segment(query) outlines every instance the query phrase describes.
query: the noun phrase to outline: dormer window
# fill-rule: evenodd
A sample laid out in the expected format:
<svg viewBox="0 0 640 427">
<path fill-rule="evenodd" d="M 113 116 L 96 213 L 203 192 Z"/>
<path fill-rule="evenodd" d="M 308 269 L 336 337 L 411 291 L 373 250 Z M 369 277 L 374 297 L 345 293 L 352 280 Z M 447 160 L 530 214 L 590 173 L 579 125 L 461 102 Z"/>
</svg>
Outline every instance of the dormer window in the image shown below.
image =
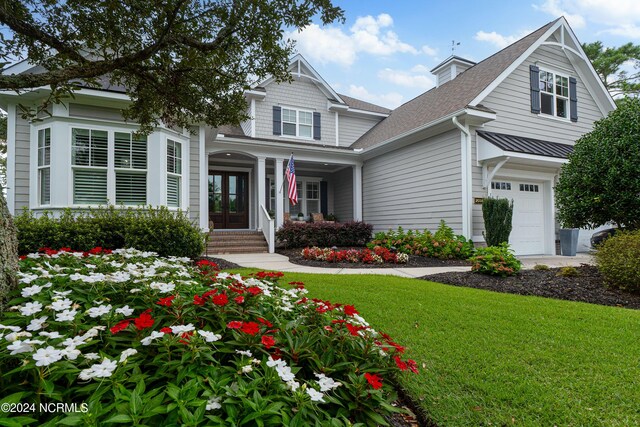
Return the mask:
<svg viewBox="0 0 640 427">
<path fill-rule="evenodd" d="M 558 74 L 548 71 L 540 70 L 539 75 L 540 97 L 540 110 L 541 114 L 545 114 L 567 119 L 569 115 L 569 77 Z"/>
</svg>

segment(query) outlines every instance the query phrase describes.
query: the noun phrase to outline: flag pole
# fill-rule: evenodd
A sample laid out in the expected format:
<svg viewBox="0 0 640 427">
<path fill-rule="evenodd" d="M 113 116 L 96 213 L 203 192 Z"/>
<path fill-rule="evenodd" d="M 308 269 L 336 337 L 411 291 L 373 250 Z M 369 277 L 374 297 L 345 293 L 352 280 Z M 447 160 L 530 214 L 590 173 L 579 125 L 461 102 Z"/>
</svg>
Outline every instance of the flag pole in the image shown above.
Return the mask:
<svg viewBox="0 0 640 427">
<path fill-rule="evenodd" d="M 282 193 L 284 185 L 284 175 L 283 178 L 281 186 L 278 193 Z M 287 166 L 287 170 L 289 167 L 289 166 L 291 159 L 293 155 L 293 152 L 292 152 L 288 161 Z M 285 177 L 286 175 L 286 170 L 285 172 Z"/>
</svg>

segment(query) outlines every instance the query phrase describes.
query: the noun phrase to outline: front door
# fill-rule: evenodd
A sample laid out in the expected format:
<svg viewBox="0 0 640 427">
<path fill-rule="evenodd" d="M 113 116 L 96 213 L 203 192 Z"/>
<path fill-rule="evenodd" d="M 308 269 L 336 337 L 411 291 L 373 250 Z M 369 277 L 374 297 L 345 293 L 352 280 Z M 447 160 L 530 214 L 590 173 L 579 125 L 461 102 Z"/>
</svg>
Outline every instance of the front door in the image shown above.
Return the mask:
<svg viewBox="0 0 640 427">
<path fill-rule="evenodd" d="M 209 218 L 214 224 L 214 229 L 243 229 L 248 228 L 249 224 L 248 205 L 248 173 L 242 172 L 210 171 L 208 176 L 209 200 Z"/>
</svg>

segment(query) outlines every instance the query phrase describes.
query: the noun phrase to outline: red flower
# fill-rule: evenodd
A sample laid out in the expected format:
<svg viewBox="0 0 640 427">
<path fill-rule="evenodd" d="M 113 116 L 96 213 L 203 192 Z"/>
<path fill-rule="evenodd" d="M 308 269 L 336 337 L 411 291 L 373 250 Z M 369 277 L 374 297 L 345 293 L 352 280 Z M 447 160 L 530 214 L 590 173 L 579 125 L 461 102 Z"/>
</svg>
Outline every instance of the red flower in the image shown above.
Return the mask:
<svg viewBox="0 0 640 427">
<path fill-rule="evenodd" d="M 367 381 L 372 387 L 374 389 L 380 389 L 382 386 L 382 380 L 384 380 L 380 376 L 375 374 L 365 373 L 364 375 Z"/>
<path fill-rule="evenodd" d="M 95 247 L 89 251 L 89 254 L 96 255 L 101 254 L 103 250 L 102 247 L 97 246 L 99 247 Z"/>
<path fill-rule="evenodd" d="M 194 295 L 193 303 L 196 305 L 200 306 L 204 305 L 206 301 L 205 297 L 201 297 L 198 295 Z"/>
<path fill-rule="evenodd" d="M 68 247 L 63 247 L 59 249 L 61 250 L 59 251 L 64 252 L 72 252 L 72 249 Z"/>
<path fill-rule="evenodd" d="M 260 323 L 265 325 L 270 328 L 271 327 L 274 325 L 269 321 L 263 318 L 258 317 L 257 319 Z"/>
<path fill-rule="evenodd" d="M 406 348 L 392 341 L 388 341 L 388 344 L 393 347 L 395 348 L 398 353 L 404 353 L 405 349 Z"/>
<path fill-rule="evenodd" d="M 172 302 L 175 298 L 175 296 L 168 296 L 170 297 L 162 298 L 157 302 L 157 304 L 162 306 L 171 307 L 172 303 Z"/>
<path fill-rule="evenodd" d="M 364 326 L 355 326 L 348 323 L 345 324 L 345 325 L 349 331 L 352 336 L 359 336 L 359 331 L 366 329 L 366 327 Z"/>
<path fill-rule="evenodd" d="M 399 356 L 394 356 L 394 360 L 398 368 L 402 371 L 406 371 L 408 368 L 407 363 L 403 362 L 400 358 Z"/>
<path fill-rule="evenodd" d="M 413 373 L 418 374 L 419 372 L 417 367 L 417 363 L 414 360 L 410 359 L 405 363 L 407 363 L 409 370 L 411 370 Z"/>
<path fill-rule="evenodd" d="M 228 302 L 228 298 L 226 294 L 217 294 L 219 295 L 215 295 L 212 300 L 215 305 L 221 306 L 225 306 Z"/>
<path fill-rule="evenodd" d="M 196 263 L 196 266 L 200 268 L 201 270 L 208 269 L 219 270 L 219 266 L 215 263 L 209 260 L 201 260 Z"/>
<path fill-rule="evenodd" d="M 359 313 L 355 308 L 353 305 L 345 305 L 343 309 L 344 309 L 344 313 L 347 315 L 352 316 Z"/>
<path fill-rule="evenodd" d="M 181 335 L 181 340 L 180 338 L 179 342 L 186 345 L 187 344 L 188 344 L 191 337 L 194 333 L 193 331 L 189 331 L 191 332 L 186 332 L 182 334 Z"/>
<path fill-rule="evenodd" d="M 19 260 L 25 260 L 27 258 L 26 255 L 23 255 L 19 257 Z"/>
<path fill-rule="evenodd" d="M 165 334 L 170 334 L 172 333 L 172 329 L 169 327 L 164 327 L 159 331 Z"/>
<path fill-rule="evenodd" d="M 329 332 L 334 332 L 333 328 L 332 327 L 327 325 L 328 326 L 324 326 L 324 329 L 328 331 Z"/>
<path fill-rule="evenodd" d="M 137 329 L 141 330 L 153 326 L 155 320 L 152 317 L 149 313 L 145 311 L 145 312 L 141 314 L 138 318 L 134 319 L 134 322 Z"/>
<path fill-rule="evenodd" d="M 239 296 L 235 298 L 234 297 L 234 301 L 238 304 L 240 304 L 244 303 L 244 298 L 243 296 Z"/>
<path fill-rule="evenodd" d="M 243 322 L 242 324 L 241 331 L 245 333 L 251 335 L 256 335 L 259 331 L 259 327 L 258 323 L 254 322 Z"/>
<path fill-rule="evenodd" d="M 269 349 L 275 345 L 275 339 L 271 336 L 267 335 L 263 335 L 261 339 L 262 344 L 268 349 Z"/>
<path fill-rule="evenodd" d="M 262 290 L 258 287 L 254 286 L 253 287 L 249 287 L 246 291 L 254 296 L 256 296 L 262 293 Z"/>
<path fill-rule="evenodd" d="M 110 327 L 111 334 L 115 334 L 127 328 L 131 321 L 130 319 L 126 319 L 119 322 L 111 328 Z"/>
<path fill-rule="evenodd" d="M 243 325 L 243 323 L 239 321 L 232 321 L 228 323 L 227 326 L 230 329 L 240 329 Z"/>
<path fill-rule="evenodd" d="M 217 293 L 217 289 L 213 289 L 206 292 L 202 295 L 202 298 L 206 299 L 208 297 Z"/>
</svg>

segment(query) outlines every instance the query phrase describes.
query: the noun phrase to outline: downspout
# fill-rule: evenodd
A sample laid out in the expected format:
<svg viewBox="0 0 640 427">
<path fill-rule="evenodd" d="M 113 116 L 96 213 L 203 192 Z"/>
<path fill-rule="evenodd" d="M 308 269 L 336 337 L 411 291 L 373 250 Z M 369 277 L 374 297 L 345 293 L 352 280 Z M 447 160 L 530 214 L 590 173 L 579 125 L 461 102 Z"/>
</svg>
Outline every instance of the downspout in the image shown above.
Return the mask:
<svg viewBox="0 0 640 427">
<path fill-rule="evenodd" d="M 462 198 L 462 234 L 469 240 L 472 236 L 472 207 L 471 203 L 472 185 L 471 161 L 472 157 L 471 146 L 471 134 L 467 125 L 463 125 L 458 121 L 457 116 L 452 117 L 453 124 L 461 130 L 461 164 Z"/>
</svg>

